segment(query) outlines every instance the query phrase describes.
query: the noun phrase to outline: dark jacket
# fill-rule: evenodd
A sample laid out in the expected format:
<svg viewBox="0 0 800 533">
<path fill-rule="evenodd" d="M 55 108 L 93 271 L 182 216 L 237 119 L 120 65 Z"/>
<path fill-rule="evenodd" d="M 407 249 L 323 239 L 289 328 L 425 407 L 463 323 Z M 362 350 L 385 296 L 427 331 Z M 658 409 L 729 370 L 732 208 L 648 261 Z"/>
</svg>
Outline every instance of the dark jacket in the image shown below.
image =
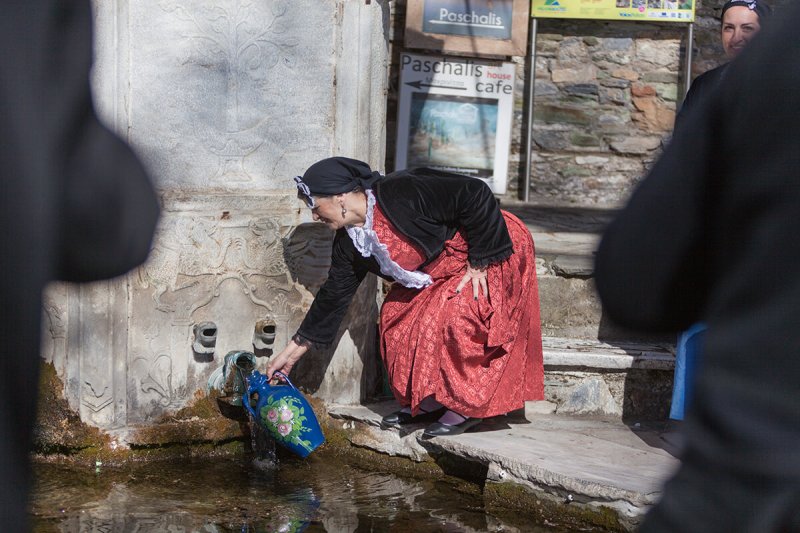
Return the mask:
<svg viewBox="0 0 800 533">
<path fill-rule="evenodd" d="M 721 84 L 725 77 L 729 63 L 727 63 L 705 72 L 697 77 L 692 83 L 681 106 L 680 110 L 676 118 L 676 126 L 682 122 L 691 109 L 697 107 L 712 94 Z"/>
<path fill-rule="evenodd" d="M 797 44 L 800 4 L 787 4 L 781 18 L 773 21 L 730 66 L 724 82 L 678 126 L 668 147 L 601 240 L 596 262 L 596 284 L 606 313 L 614 322 L 641 330 L 676 332 L 701 319 L 709 325 L 695 380 L 694 400 L 685 420 L 686 445 L 681 469 L 665 488 L 662 500 L 640 530 L 646 532 L 800 531 L 800 279 L 800 90 L 800 48 Z"/>
<path fill-rule="evenodd" d="M 394 172 L 376 183 L 374 190 L 377 203 L 394 226 L 419 247 L 427 259 L 420 268 L 436 258 L 442 251 L 446 242 L 461 228 L 469 246 L 469 261 L 474 266 L 483 266 L 504 260 L 513 253 L 512 243 L 497 201 L 488 186 L 481 180 L 424 168 Z M 365 258 L 357 251 L 345 229 L 339 229 L 334 238 L 329 276 L 320 289 L 298 331 L 300 336 L 322 346 L 332 342 L 353 296 L 364 277 L 370 272 L 386 278 L 373 257 Z"/>
</svg>

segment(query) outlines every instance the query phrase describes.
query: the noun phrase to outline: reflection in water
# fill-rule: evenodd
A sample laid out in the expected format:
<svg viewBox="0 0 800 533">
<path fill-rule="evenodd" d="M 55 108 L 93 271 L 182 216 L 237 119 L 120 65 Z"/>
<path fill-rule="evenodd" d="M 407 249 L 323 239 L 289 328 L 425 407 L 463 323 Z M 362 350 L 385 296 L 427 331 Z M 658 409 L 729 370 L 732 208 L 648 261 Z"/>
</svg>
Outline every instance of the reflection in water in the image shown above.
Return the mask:
<svg viewBox="0 0 800 533">
<path fill-rule="evenodd" d="M 485 513 L 480 495 L 465 494 L 442 482 L 409 480 L 389 474 L 367 472 L 347 465 L 329 456 L 321 455 L 307 459 L 283 461 L 280 468 L 260 469 L 243 459 L 212 459 L 132 465 L 127 467 L 78 470 L 55 465 L 39 464 L 35 466 L 37 479 L 31 507 L 35 533 L 55 532 L 72 533 L 95 532 L 121 533 L 170 532 L 236 533 L 287 532 L 361 532 L 372 531 L 457 532 L 509 531 L 552 532 L 558 530 L 534 525 L 526 517 L 499 518 Z"/>
</svg>

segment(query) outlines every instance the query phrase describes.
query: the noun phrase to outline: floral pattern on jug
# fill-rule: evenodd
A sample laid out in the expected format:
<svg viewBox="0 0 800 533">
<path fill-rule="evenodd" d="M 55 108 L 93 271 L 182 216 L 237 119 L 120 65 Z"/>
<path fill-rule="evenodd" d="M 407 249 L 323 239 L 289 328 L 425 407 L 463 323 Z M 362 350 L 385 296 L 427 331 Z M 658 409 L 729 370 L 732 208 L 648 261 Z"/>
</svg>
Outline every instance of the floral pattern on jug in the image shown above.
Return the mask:
<svg viewBox="0 0 800 533">
<path fill-rule="evenodd" d="M 266 404 L 260 410 L 260 416 L 263 424 L 270 432 L 275 439 L 289 443 L 299 445 L 311 452 L 313 449 L 311 441 L 300 438 L 302 433 L 312 431 L 303 424 L 307 420 L 304 407 L 298 399 L 293 397 L 284 397 L 274 400 L 271 394 L 267 399 Z"/>
</svg>

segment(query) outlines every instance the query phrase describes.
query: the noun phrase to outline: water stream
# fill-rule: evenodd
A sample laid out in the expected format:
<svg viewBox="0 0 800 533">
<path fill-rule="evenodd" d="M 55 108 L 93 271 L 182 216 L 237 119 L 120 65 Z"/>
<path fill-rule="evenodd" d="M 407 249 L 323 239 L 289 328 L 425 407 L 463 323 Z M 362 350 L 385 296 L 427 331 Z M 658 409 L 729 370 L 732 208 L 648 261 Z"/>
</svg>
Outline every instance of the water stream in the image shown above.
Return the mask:
<svg viewBox="0 0 800 533">
<path fill-rule="evenodd" d="M 411 531 L 415 533 L 507 531 L 542 532 L 567 531 L 546 525 L 535 525 L 525 513 L 496 516 L 485 511 L 481 495 L 443 481 L 423 481 L 359 469 L 330 456 L 314 454 L 306 460 L 284 459 L 277 468 L 270 460 L 255 461 L 251 458 L 199 459 L 83 469 L 51 464 L 35 464 L 36 483 L 31 506 L 34 533 L 133 532 L 196 532 L 209 533 L 294 532 L 298 531 L 323 532 Z"/>
</svg>

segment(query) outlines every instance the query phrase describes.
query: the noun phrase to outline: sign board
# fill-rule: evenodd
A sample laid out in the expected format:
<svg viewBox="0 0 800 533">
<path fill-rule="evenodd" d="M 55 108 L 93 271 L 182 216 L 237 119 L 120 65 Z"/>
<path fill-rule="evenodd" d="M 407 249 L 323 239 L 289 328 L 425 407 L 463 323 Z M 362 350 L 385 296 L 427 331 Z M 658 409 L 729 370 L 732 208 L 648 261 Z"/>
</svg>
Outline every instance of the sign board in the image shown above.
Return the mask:
<svg viewBox="0 0 800 533">
<path fill-rule="evenodd" d="M 695 0 L 532 0 L 530 12 L 532 17 L 545 18 L 593 19 L 616 20 L 647 21 L 676 22 L 684 23 L 693 22 L 695 17 Z"/>
<path fill-rule="evenodd" d="M 401 57 L 401 71 L 398 110 L 398 129 L 395 159 L 395 169 L 428 167 L 484 179 L 495 193 L 503 194 L 506 190 L 514 93 L 515 68 L 513 63 L 483 61 L 470 58 L 420 55 L 403 53 Z"/>
<path fill-rule="evenodd" d="M 529 0 L 408 0 L 406 11 L 406 26 L 404 43 L 407 48 L 420 48 L 446 52 L 466 53 L 476 56 L 499 56 L 526 55 Z"/>
</svg>

